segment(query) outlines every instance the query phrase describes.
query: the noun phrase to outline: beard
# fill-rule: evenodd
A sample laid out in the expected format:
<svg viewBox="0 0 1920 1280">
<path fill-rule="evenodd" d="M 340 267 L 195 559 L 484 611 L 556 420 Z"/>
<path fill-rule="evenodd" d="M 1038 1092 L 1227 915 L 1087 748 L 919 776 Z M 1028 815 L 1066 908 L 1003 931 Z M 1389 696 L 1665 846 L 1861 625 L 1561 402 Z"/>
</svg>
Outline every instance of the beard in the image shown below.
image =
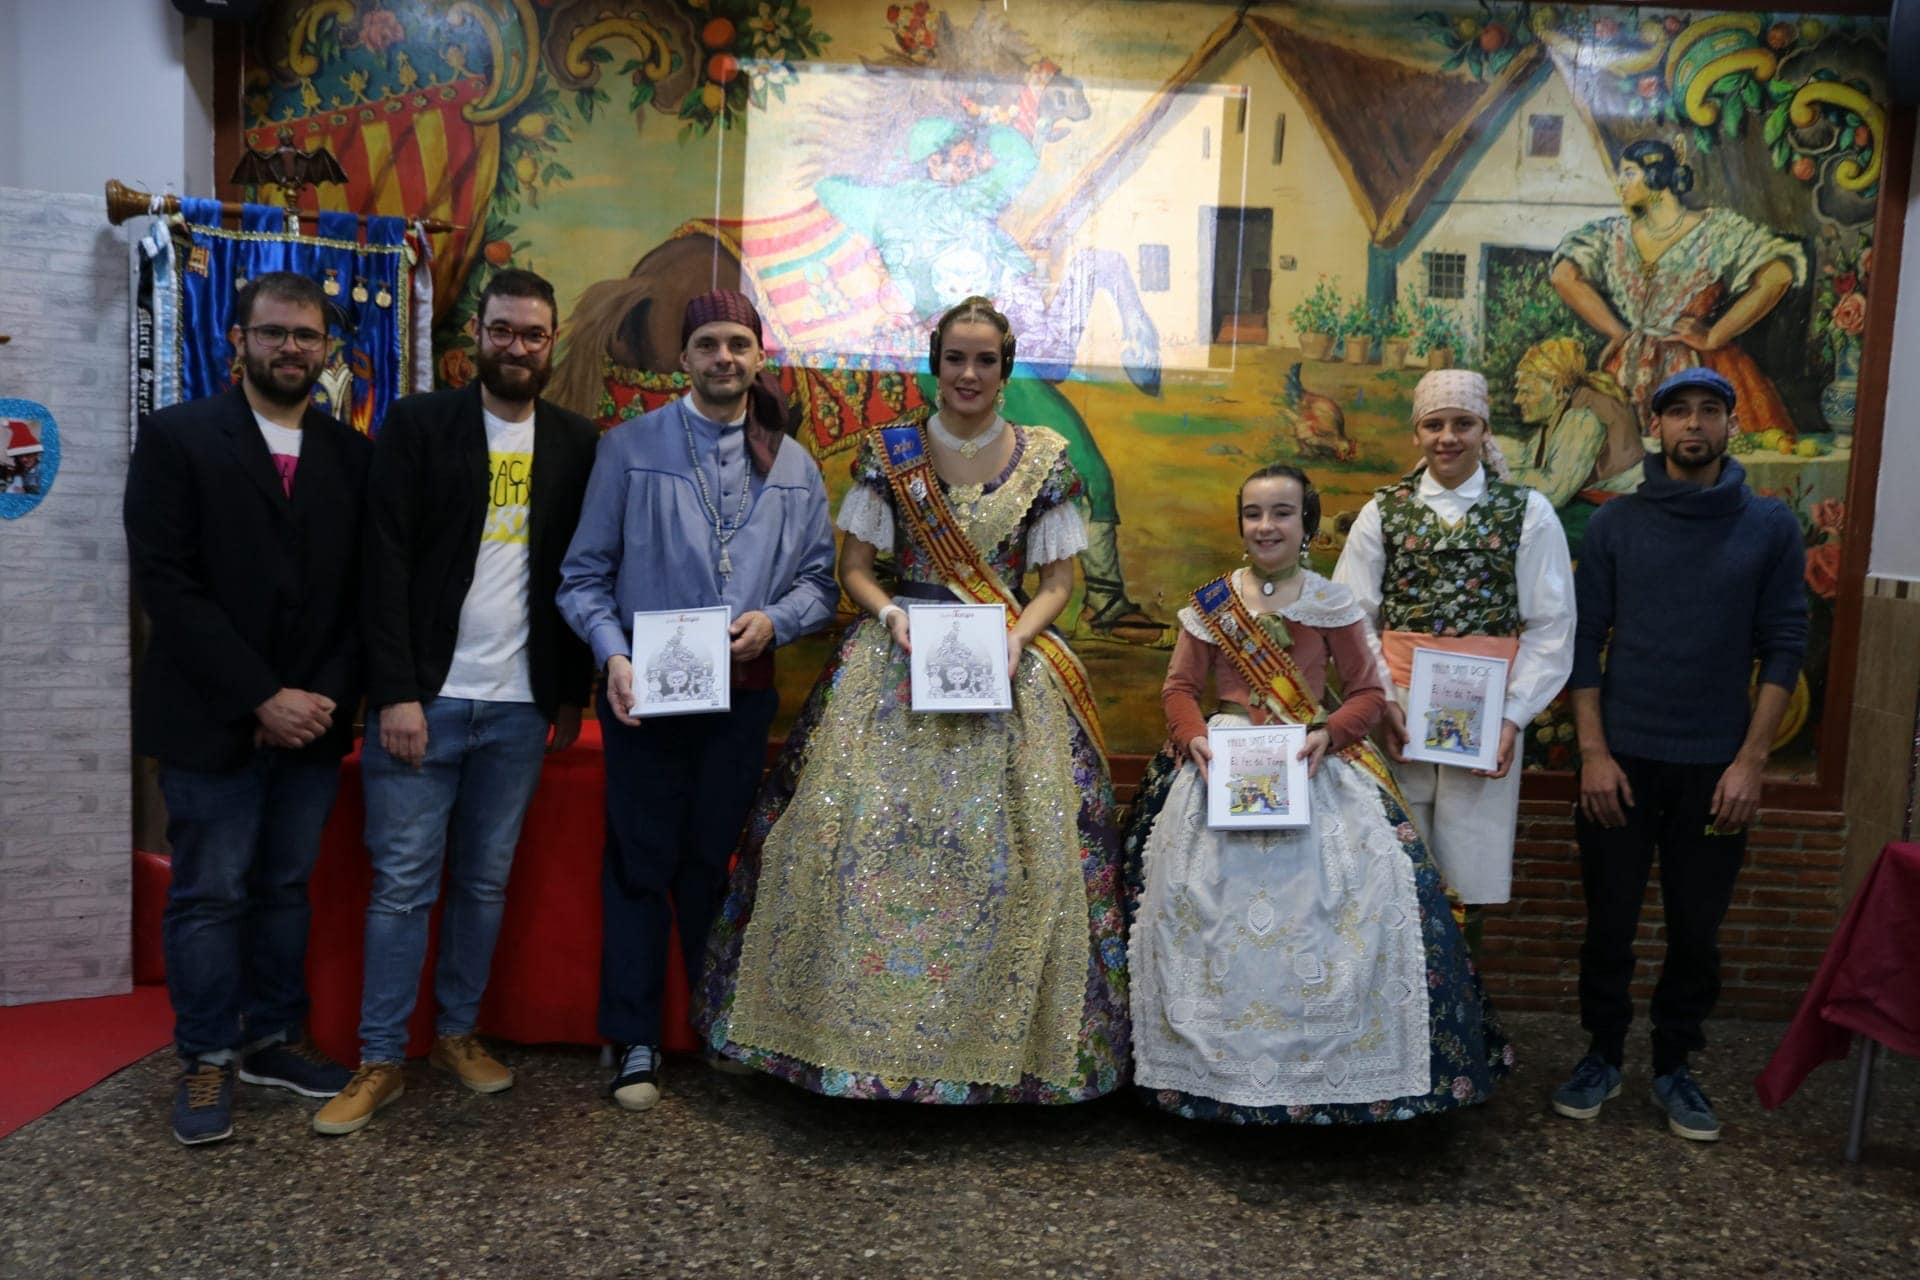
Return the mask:
<svg viewBox="0 0 1920 1280">
<path fill-rule="evenodd" d="M 1716 441 L 1709 437 L 1684 439 L 1666 450 L 1670 458 L 1684 468 L 1694 470 L 1713 464 L 1727 453 L 1728 442 L 1726 438 Z"/>
<path fill-rule="evenodd" d="M 551 378 L 551 361 L 543 355 L 536 361 L 528 357 L 502 357 L 480 350 L 475 354 L 475 363 L 479 378 L 486 389 L 499 399 L 522 403 L 535 400 Z M 517 376 L 508 370 L 517 370 L 526 376 Z"/>
<path fill-rule="evenodd" d="M 274 366 L 284 358 L 279 351 L 260 358 L 249 352 L 243 358 L 246 382 L 263 398 L 275 404 L 290 408 L 307 402 L 322 370 L 318 360 L 302 363 L 297 379 L 291 370 L 276 370 Z"/>
</svg>

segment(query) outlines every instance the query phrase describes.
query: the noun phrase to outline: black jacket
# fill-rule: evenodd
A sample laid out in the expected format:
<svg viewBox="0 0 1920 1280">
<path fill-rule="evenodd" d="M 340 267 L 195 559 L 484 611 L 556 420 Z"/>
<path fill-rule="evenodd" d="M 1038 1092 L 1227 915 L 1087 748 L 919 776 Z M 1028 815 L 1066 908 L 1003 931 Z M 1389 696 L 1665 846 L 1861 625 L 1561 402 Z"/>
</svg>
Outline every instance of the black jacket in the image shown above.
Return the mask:
<svg viewBox="0 0 1920 1280">
<path fill-rule="evenodd" d="M 372 467 L 365 534 L 363 615 L 368 662 L 367 696 L 370 707 L 434 698 L 446 678 L 456 645 L 460 615 L 474 572 L 489 501 L 489 454 L 478 383 L 462 389 L 412 395 L 394 403 L 383 423 Z M 600 433 L 589 420 L 542 400 L 536 402 L 529 518 L 529 668 L 535 703 L 551 721 L 561 704 L 585 706 L 594 672 L 591 652 L 566 626 L 555 605 L 560 565 L 578 520 Z"/>
<path fill-rule="evenodd" d="M 337 703 L 330 732 L 297 754 L 315 759 L 336 758 L 350 748 L 361 679 L 359 544 L 371 443 L 343 423 L 311 407 L 305 413 L 299 466 L 289 500 L 243 390 L 226 392 L 143 417 L 127 480 L 123 510 L 135 597 L 151 617 L 152 634 L 134 697 L 133 748 L 172 767 L 225 773 L 245 766 L 253 751 L 254 708 L 285 686 L 325 694 Z"/>
</svg>

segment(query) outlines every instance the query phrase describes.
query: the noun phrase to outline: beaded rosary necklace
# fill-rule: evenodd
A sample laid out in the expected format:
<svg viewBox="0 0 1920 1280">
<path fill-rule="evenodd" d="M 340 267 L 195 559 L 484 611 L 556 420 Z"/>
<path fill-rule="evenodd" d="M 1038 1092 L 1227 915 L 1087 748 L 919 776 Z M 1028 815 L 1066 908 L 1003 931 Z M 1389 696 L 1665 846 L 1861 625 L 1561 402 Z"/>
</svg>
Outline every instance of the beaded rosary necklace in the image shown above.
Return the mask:
<svg viewBox="0 0 1920 1280">
<path fill-rule="evenodd" d="M 729 548 L 729 544 L 742 528 L 747 517 L 751 494 L 751 483 L 743 483 L 740 503 L 731 527 L 726 524 L 713 499 L 698 451 L 684 399 L 680 402 L 682 423 L 700 499 L 710 521 L 714 527 L 720 547 L 718 571 L 724 580 L 729 579 L 733 569 Z"/>
</svg>

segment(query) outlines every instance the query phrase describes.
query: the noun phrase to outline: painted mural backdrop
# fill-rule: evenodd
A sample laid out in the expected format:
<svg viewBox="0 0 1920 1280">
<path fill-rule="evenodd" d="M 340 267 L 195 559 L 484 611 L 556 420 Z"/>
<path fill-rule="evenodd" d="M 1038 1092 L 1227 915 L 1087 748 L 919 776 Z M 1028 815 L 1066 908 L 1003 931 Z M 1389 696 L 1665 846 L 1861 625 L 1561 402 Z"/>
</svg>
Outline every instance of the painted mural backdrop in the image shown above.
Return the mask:
<svg viewBox="0 0 1920 1280">
<path fill-rule="evenodd" d="M 1652 387 L 1673 368 L 1708 363 L 1739 386 L 1744 433 L 1734 441 L 1755 487 L 1787 499 L 1805 528 L 1815 647 L 1784 732 L 1783 768 L 1810 777 L 1826 678 L 1886 124 L 1883 22 L 1830 16 L 1515 4 L 1404 6 L 1015 3 L 733 0 L 287 0 L 258 28 L 243 87 L 248 146 L 327 146 L 349 178 L 306 197 L 322 207 L 440 215 L 469 228 L 436 239 L 436 368 L 449 385 L 472 377 L 470 312 L 488 272 L 512 262 L 552 277 L 562 300 L 566 345 L 551 393 L 609 425 L 678 394 L 677 321 L 687 295 L 736 282 L 760 302 L 776 362 L 836 496 L 857 430 L 922 402 L 925 335 L 932 317 L 967 293 L 991 293 L 1015 319 L 1022 354 L 1007 413 L 1061 431 L 1088 483 L 1092 541 L 1065 625 L 1096 680 L 1116 751 L 1150 752 L 1163 729 L 1157 699 L 1174 610 L 1187 591 L 1237 559 L 1231 494 L 1253 466 L 1294 460 L 1316 475 L 1329 513 L 1313 557 L 1330 569 L 1352 511 L 1411 464 L 1409 394 L 1422 369 L 1458 361 L 1487 371 L 1507 457 L 1555 502 L 1575 547 L 1594 509 L 1635 481 Z M 1571 764 L 1572 723 L 1561 705 L 1528 728 L 1530 767 Z M 789 711 L 826 654 L 819 639 L 782 659 Z"/>
</svg>

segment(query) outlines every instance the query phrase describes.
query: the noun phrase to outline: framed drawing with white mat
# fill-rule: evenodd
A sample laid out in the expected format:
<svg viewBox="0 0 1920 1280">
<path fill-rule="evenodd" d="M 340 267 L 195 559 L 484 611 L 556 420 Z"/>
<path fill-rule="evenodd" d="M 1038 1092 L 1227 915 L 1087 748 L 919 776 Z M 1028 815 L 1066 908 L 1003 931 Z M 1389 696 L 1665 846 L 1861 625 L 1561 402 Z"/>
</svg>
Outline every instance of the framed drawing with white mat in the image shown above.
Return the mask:
<svg viewBox="0 0 1920 1280">
<path fill-rule="evenodd" d="M 1298 828 L 1311 824 L 1307 761 L 1298 758 L 1306 743 L 1306 726 L 1289 723 L 1258 726 L 1214 726 L 1207 735 L 1212 754 L 1208 772 L 1208 827 L 1218 829 Z"/>
<path fill-rule="evenodd" d="M 731 608 L 725 605 L 697 609 L 639 612 L 634 615 L 632 637 L 634 676 L 634 702 L 629 713 L 638 718 L 705 713 L 730 710 L 730 638 Z"/>
<path fill-rule="evenodd" d="M 1007 615 L 1004 605 L 912 604 L 907 607 L 910 642 L 911 707 L 916 712 L 1000 712 L 1013 710 L 1007 659 Z"/>
<path fill-rule="evenodd" d="M 1413 651 L 1407 713 L 1408 740 L 1404 753 L 1410 760 L 1486 771 L 1497 767 L 1501 724 L 1509 664 L 1506 659 L 1417 647 Z"/>
</svg>

